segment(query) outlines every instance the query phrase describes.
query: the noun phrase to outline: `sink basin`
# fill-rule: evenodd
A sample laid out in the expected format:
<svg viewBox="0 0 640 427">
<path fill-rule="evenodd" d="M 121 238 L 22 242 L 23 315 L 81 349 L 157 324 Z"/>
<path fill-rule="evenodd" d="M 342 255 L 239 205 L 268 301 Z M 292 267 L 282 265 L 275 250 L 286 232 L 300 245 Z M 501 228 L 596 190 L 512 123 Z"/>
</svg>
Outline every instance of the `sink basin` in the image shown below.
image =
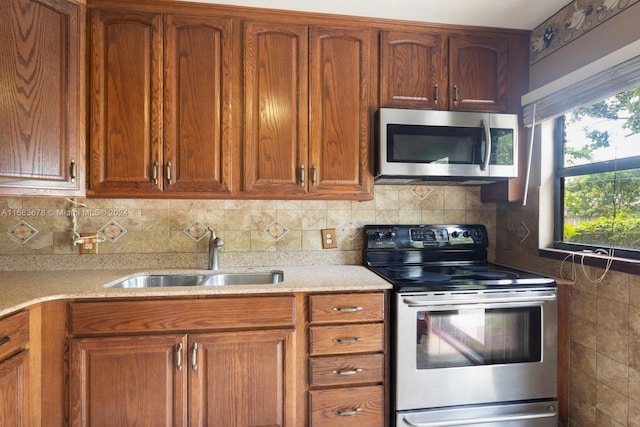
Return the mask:
<svg viewBox="0 0 640 427">
<path fill-rule="evenodd" d="M 212 286 L 274 284 L 282 282 L 284 278 L 284 271 L 276 270 L 266 272 L 228 273 L 196 274 L 170 274 L 144 275 L 128 278 L 107 287 L 110 288 L 139 288 L 162 287 L 189 286 Z"/>
<path fill-rule="evenodd" d="M 206 280 L 202 284 L 202 286 L 238 285 L 247 284 L 245 285 L 266 284 L 274 284 L 282 282 L 284 278 L 283 271 L 277 271 L 265 272 L 243 273 L 224 273 L 207 276 Z"/>
</svg>

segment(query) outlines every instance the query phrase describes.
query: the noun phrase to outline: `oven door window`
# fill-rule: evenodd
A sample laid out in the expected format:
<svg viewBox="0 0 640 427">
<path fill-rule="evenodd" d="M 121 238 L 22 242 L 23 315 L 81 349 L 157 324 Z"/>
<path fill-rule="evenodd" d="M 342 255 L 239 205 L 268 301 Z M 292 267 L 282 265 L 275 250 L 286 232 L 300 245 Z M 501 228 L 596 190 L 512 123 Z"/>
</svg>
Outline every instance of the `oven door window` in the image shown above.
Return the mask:
<svg viewBox="0 0 640 427">
<path fill-rule="evenodd" d="M 541 362 L 541 345 L 542 311 L 541 307 L 520 307 L 516 308 L 472 309 L 441 311 L 417 311 L 417 340 L 416 353 L 417 369 L 427 369 L 500 364 L 532 362 Z"/>
</svg>

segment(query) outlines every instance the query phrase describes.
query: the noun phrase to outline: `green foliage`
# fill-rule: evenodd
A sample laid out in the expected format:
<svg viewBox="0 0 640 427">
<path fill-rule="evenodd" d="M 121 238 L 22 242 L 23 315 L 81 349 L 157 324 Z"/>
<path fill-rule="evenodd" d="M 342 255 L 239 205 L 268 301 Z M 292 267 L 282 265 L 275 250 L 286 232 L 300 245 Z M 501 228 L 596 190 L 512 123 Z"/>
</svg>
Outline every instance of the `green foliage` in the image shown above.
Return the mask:
<svg viewBox="0 0 640 427">
<path fill-rule="evenodd" d="M 564 232 L 564 238 L 565 242 L 581 243 L 596 246 L 625 248 L 638 250 L 640 247 L 640 218 L 636 217 L 616 217 L 614 222 L 614 218 L 600 218 L 594 221 L 584 222 L 575 226 L 569 225 L 565 225 Z"/>
</svg>

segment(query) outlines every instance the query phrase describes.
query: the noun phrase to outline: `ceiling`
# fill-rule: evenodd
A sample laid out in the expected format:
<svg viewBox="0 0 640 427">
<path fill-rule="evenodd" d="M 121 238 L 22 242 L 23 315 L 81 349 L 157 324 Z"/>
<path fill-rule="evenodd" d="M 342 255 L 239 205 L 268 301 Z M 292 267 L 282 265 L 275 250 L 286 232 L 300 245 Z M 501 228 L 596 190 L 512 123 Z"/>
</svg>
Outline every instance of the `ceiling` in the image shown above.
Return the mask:
<svg viewBox="0 0 640 427">
<path fill-rule="evenodd" d="M 206 3 L 211 3 L 301 11 L 339 14 L 452 24 L 532 30 L 572 1 L 571 0 L 408 0 L 218 0 L 190 0 Z"/>
</svg>

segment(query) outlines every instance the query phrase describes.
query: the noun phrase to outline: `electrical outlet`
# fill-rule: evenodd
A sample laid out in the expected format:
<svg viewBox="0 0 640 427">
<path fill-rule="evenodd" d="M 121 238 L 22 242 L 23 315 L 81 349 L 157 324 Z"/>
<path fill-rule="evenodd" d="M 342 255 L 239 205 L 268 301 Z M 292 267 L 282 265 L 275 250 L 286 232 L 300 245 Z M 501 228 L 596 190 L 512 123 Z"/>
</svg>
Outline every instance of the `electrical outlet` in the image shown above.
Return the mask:
<svg viewBox="0 0 640 427">
<path fill-rule="evenodd" d="M 79 248 L 80 254 L 98 254 L 98 243 L 91 238 L 87 238 L 80 244 Z M 95 236 L 95 233 L 80 233 L 80 237 Z"/>
<path fill-rule="evenodd" d="M 337 242 L 336 229 L 323 229 L 321 230 L 322 238 L 322 245 L 323 249 L 336 248 L 337 248 Z"/>
</svg>

